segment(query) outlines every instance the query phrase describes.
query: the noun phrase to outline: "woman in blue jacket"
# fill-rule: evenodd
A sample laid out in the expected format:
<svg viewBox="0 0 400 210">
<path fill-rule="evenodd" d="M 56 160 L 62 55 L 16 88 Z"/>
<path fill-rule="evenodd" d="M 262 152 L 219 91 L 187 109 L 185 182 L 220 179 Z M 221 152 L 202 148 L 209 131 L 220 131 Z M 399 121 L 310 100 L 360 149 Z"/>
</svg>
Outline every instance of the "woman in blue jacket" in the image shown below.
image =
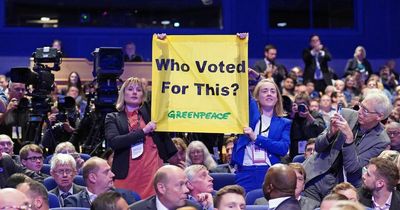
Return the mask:
<svg viewBox="0 0 400 210">
<path fill-rule="evenodd" d="M 256 189 L 262 188 L 264 177 L 269 167 L 272 165 L 280 162 L 280 157 L 285 156 L 288 152 L 290 141 L 290 134 L 291 120 L 284 118 L 285 113 L 283 107 L 281 94 L 276 84 L 271 79 L 262 79 L 256 86 L 253 93 L 255 98 L 249 96 L 249 111 L 250 127 L 244 128 L 244 133 L 234 145 L 232 157 L 232 162 L 236 167 L 236 183 L 245 188 L 247 192 Z M 256 74 L 254 70 L 250 69 L 250 76 Z"/>
</svg>

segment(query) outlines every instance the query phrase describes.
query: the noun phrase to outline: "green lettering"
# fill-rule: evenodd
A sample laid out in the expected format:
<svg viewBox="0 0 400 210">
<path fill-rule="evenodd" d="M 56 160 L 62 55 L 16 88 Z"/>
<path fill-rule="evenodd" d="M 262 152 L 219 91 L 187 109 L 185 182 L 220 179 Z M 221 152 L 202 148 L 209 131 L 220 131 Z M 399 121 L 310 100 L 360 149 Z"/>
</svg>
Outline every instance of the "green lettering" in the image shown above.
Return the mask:
<svg viewBox="0 0 400 210">
<path fill-rule="evenodd" d="M 227 119 L 231 113 L 229 112 L 227 112 L 223 114 L 223 119 Z"/>
<path fill-rule="evenodd" d="M 175 118 L 175 116 L 174 111 L 170 111 L 168 114 L 168 118 L 176 119 Z"/>
<path fill-rule="evenodd" d="M 176 117 L 177 119 L 181 118 L 181 112 L 180 111 L 176 111 Z"/>
<path fill-rule="evenodd" d="M 209 118 L 213 115 L 212 114 L 211 112 L 207 112 L 206 117 L 206 119 L 211 119 Z"/>
<path fill-rule="evenodd" d="M 187 118 L 187 111 L 183 111 L 185 112 L 182 112 L 182 118 L 185 118 L 183 119 Z"/>
</svg>

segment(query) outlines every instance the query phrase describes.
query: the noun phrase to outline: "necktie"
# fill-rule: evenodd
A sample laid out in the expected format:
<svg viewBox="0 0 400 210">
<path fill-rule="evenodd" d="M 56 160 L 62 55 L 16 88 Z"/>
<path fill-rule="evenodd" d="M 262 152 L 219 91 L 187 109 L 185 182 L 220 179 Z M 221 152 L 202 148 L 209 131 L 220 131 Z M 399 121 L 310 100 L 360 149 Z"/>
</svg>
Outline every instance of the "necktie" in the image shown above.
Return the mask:
<svg viewBox="0 0 400 210">
<path fill-rule="evenodd" d="M 64 201 L 69 195 L 70 197 L 71 193 L 69 192 L 65 192 L 67 193 L 62 193 L 61 196 Z"/>
<path fill-rule="evenodd" d="M 321 80 L 323 78 L 322 73 L 320 68 L 320 64 L 318 59 L 319 55 L 317 55 L 319 54 L 315 55 L 316 68 L 314 77 L 315 77 L 316 80 Z"/>
</svg>

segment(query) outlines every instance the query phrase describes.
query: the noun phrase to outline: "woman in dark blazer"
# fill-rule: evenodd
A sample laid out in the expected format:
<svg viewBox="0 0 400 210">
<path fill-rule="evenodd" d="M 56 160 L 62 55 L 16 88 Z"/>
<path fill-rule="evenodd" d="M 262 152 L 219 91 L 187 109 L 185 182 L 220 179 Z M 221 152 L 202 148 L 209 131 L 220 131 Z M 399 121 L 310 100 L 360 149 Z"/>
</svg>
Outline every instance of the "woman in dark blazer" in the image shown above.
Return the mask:
<svg viewBox="0 0 400 210">
<path fill-rule="evenodd" d="M 137 192 L 144 199 L 155 194 L 152 184 L 153 177 L 158 168 L 175 155 L 177 151 L 175 146 L 167 133 L 155 132 L 156 124 L 150 120 L 150 104 L 145 101 L 146 95 L 144 87 L 140 79 L 131 77 L 124 82 L 120 90 L 116 106 L 117 112 L 107 114 L 105 121 L 105 136 L 108 144 L 114 151 L 114 158 L 112 166 L 112 171 L 115 175 L 115 187 L 127 189 Z"/>
<path fill-rule="evenodd" d="M 373 72 L 371 65 L 367 59 L 366 58 L 366 51 L 364 47 L 360 46 L 358 46 L 355 50 L 354 56 L 353 59 L 349 59 L 347 62 L 345 69 L 345 76 L 350 75 L 354 75 L 355 73 L 359 73 L 363 82 L 367 81 L 369 77 Z"/>
<path fill-rule="evenodd" d="M 262 79 L 256 86 L 254 90 L 254 98 L 249 96 L 249 111 L 250 127 L 244 128 L 244 135 L 241 135 L 234 146 L 232 154 L 232 164 L 237 168 L 236 175 L 236 183 L 245 188 L 247 192 L 256 189 L 261 188 L 266 173 L 270 166 L 280 162 L 280 158 L 284 156 L 288 153 L 290 142 L 290 137 L 291 121 L 284 117 L 284 113 L 281 95 L 277 86 L 272 80 L 266 79 Z M 253 69 L 250 74 L 256 74 Z"/>
</svg>

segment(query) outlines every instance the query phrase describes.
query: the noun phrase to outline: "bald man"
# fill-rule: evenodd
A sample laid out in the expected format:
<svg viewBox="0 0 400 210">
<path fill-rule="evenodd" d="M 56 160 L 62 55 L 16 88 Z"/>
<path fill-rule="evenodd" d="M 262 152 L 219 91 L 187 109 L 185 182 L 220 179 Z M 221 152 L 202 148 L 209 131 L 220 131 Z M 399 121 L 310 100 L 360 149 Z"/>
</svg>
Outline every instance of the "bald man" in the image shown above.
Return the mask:
<svg viewBox="0 0 400 210">
<path fill-rule="evenodd" d="M 31 205 L 29 202 L 29 200 L 24 193 L 12 188 L 3 188 L 5 189 L 0 189 L 0 209 L 30 209 Z"/>
<path fill-rule="evenodd" d="M 295 192 L 297 180 L 296 174 L 294 170 L 287 165 L 281 164 L 276 164 L 271 166 L 268 171 L 265 177 L 263 187 L 264 196 L 268 200 L 269 208 L 277 210 L 299 210 L 301 209 L 298 201 L 295 197 Z"/>
<path fill-rule="evenodd" d="M 157 170 L 153 180 L 153 185 L 156 192 L 156 195 L 149 198 L 145 200 L 140 201 L 132 205 L 130 209 L 133 210 L 153 210 L 172 209 L 176 209 L 180 207 L 187 206 L 193 206 L 197 209 L 201 210 L 201 207 L 187 200 L 189 190 L 186 185 L 188 180 L 183 170 L 177 166 L 171 165 L 166 165 Z"/>
</svg>

